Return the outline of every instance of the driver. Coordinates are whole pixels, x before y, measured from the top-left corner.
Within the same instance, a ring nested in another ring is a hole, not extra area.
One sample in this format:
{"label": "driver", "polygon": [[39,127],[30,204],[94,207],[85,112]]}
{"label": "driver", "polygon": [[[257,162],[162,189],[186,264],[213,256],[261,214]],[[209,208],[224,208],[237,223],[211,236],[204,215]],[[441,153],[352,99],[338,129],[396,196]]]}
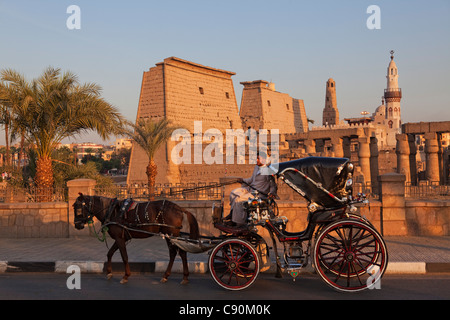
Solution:
{"label": "driver", "polygon": [[278,198],[277,193],[277,185],[273,176],[268,174],[269,170],[266,171],[268,163],[266,156],[258,153],[256,165],[250,178],[244,179],[238,179],[238,182],[242,183],[241,187],[231,191],[230,195],[231,217],[232,222],[239,227],[246,226],[247,224],[247,215],[243,206],[243,202],[254,196],[250,193],[253,191],[257,191],[261,198]]}

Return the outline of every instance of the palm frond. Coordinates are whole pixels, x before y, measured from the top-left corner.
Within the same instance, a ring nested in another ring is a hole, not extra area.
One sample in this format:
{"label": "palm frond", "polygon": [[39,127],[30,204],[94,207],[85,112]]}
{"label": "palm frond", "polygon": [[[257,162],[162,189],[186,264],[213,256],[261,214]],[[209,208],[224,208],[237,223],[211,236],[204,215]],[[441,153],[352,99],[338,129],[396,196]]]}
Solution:
{"label": "palm frond", "polygon": [[132,130],[130,130],[125,134],[129,137],[139,146],[144,150],[149,158],[152,159],[160,146],[167,142],[172,134],[178,127],[174,126],[171,121],[165,118],[156,121],[148,119],[149,120],[139,119],[136,125],[132,125]]}

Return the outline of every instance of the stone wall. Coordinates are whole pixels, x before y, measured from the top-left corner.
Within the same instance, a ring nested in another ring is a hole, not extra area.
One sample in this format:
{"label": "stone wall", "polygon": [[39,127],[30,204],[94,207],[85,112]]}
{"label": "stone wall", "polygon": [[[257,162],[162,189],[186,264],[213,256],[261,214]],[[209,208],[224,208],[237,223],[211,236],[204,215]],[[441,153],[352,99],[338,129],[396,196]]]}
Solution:
{"label": "stone wall", "polygon": [[[365,217],[385,236],[450,236],[450,200],[404,200],[404,175],[396,174],[384,175],[380,180],[382,187],[381,201],[371,200],[369,205],[359,206],[359,213]],[[62,202],[54,203],[22,203],[0,204],[0,238],[49,238],[91,236],[87,227],[82,231],[75,230],[73,226],[73,213],[72,204],[80,192],[92,196],[96,181],[87,179],[69,181],[69,203]],[[300,232],[306,228],[308,212],[306,206],[306,201],[293,192],[289,192],[282,187],[280,191],[283,197],[277,202],[280,216],[286,216],[289,220],[286,231],[293,232]],[[200,200],[192,200],[190,201],[174,201],[179,205],[194,214],[199,222],[200,234],[206,236],[218,236],[219,232],[212,224],[211,216],[213,203],[220,204],[220,201]],[[237,186],[228,185],[225,192],[226,196],[225,202],[227,206],[229,190]],[[259,233],[268,240],[268,233],[264,230]],[[184,230],[188,231],[186,218]],[[226,205],[225,212],[230,211]],[[96,229],[100,227],[97,222]]]}
{"label": "stone wall", "polygon": [[244,87],[242,97],[240,112],[240,116],[242,119],[244,129],[251,128],[256,130],[265,129],[271,130],[278,129],[280,134],[304,132],[308,131],[308,124],[303,100],[293,98],[288,94],[276,91],[273,83],[262,80],[248,82],[241,82]]}
{"label": "stone wall", "polygon": [[0,238],[64,238],[69,237],[68,206],[67,202],[57,202],[53,203],[0,203]]}
{"label": "stone wall", "polygon": [[[137,119],[157,119],[164,117],[170,120],[177,126],[183,127],[193,134],[195,121],[201,121],[203,134],[206,130],[213,128],[225,133],[226,129],[235,129],[242,128],[232,77],[235,73],[228,71],[205,66],[171,56],[143,74],[141,90],[137,115]],[[180,172],[180,168],[171,161],[171,152],[176,142],[170,141],[160,148],[155,156],[155,161],[158,168],[157,183],[185,183],[185,178]],[[135,184],[148,183],[145,171],[148,164],[148,158],[142,149],[133,145],[130,161],[130,167],[128,175],[128,184]],[[199,172],[195,168],[189,171]],[[208,182],[206,181],[194,180],[198,182]]]}
{"label": "stone wall", "polygon": [[[67,203],[15,203],[13,204],[0,204],[0,238],[62,238],[80,236],[90,236],[88,229],[80,231],[73,229],[73,215]],[[405,217],[402,221],[397,215],[382,213],[382,205],[380,201],[372,200],[369,205],[359,208],[361,215],[365,217],[381,232],[387,236],[397,235],[424,236],[450,236],[450,201],[436,201],[410,200],[405,202]],[[219,204],[219,201],[194,200],[190,201],[177,201],[176,203],[193,213],[198,220],[201,235],[208,236],[219,236],[219,231],[213,227],[211,217],[211,210],[213,203]],[[302,200],[279,200],[278,205],[281,216],[286,216],[289,220],[287,231],[292,232],[298,232],[304,230],[307,224],[307,213],[306,202]],[[268,232],[264,231],[260,234],[268,239]],[[189,230],[185,224],[184,230]],[[380,222],[383,214],[383,223]]]}
{"label": "stone wall", "polygon": [[408,234],[421,236],[430,235],[450,235],[450,200],[446,201],[428,200],[410,200],[406,202],[406,221],[408,230]]}

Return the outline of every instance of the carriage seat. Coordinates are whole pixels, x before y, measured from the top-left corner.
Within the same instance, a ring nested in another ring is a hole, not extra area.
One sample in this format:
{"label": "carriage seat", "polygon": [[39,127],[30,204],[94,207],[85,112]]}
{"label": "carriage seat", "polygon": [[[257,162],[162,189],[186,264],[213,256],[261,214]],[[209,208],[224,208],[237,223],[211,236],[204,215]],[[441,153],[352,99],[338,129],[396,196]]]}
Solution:
{"label": "carriage seat", "polygon": [[252,232],[249,230],[247,225],[237,226],[238,225],[233,225],[223,222],[216,222],[218,223],[214,223],[214,227],[223,232],[227,234],[230,234],[234,236],[243,236],[247,235]]}
{"label": "carriage seat", "polygon": [[231,220],[231,213],[227,216],[223,218],[223,213],[224,209],[223,206],[216,206],[214,203],[212,210],[212,218],[214,227],[227,234],[230,234],[234,236],[243,236],[249,234],[250,232],[247,225],[243,225],[239,226],[235,225]]}

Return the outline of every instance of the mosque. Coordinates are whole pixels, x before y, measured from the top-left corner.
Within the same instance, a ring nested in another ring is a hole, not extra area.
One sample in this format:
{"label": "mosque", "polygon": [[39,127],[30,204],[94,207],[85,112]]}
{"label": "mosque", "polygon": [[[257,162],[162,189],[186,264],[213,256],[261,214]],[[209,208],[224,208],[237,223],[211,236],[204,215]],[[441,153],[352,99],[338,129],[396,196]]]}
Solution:
{"label": "mosque", "polygon": [[370,112],[362,112],[363,117],[353,118],[345,118],[343,122],[339,120],[339,111],[337,106],[336,91],[336,82],[331,78],[327,81],[326,88],[326,97],[325,106],[323,112],[323,127],[330,129],[343,128],[346,126],[369,126],[374,127],[379,149],[395,148],[396,144],[396,134],[401,133],[401,109],[400,104],[402,97],[402,91],[398,84],[398,79],[399,75],[397,66],[394,60],[394,51],[391,51],[391,59],[387,69],[387,85],[382,99],[382,103],[370,117]]}

